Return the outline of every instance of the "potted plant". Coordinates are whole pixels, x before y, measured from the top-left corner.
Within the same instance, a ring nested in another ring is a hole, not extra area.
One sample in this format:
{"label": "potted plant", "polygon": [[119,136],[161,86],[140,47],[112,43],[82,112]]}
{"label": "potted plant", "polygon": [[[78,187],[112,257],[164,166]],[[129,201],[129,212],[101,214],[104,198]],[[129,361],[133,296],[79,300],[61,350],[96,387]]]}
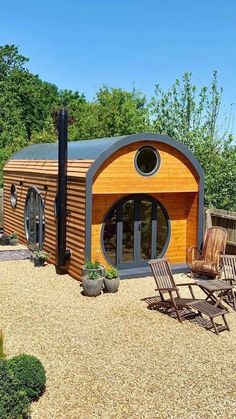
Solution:
{"label": "potted plant", "polygon": [[6,245],[10,245],[10,237],[5,233],[4,232],[1,236],[0,240],[0,244],[4,246]]}
{"label": "potted plant", "polygon": [[43,267],[46,261],[49,259],[50,255],[50,254],[42,250],[36,249],[38,250],[33,250],[32,255],[35,268],[36,267]]}
{"label": "potted plant", "polygon": [[114,293],[118,291],[119,286],[120,282],[120,279],[118,270],[114,267],[110,266],[105,271],[104,283],[106,291],[110,293]]}
{"label": "potted plant", "polygon": [[99,275],[103,277],[104,275],[105,268],[100,262],[96,260],[93,262],[89,260],[86,260],[85,264],[82,267],[82,275],[84,276],[88,275],[92,272],[96,272]]}
{"label": "potted plant", "polygon": [[18,236],[16,232],[14,231],[10,236],[10,245],[14,245],[13,246],[18,244]]}
{"label": "potted plant", "polygon": [[83,292],[85,296],[89,296],[94,297],[100,295],[103,285],[103,276],[94,270],[90,270],[90,272],[83,276],[82,282]]}

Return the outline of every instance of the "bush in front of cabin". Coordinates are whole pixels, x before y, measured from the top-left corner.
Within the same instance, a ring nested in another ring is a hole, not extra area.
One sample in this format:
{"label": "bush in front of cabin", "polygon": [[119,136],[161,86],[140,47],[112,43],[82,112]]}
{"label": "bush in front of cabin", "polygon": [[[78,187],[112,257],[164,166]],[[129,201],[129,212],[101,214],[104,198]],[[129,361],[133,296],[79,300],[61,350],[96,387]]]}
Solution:
{"label": "bush in front of cabin", "polygon": [[46,373],[44,368],[41,362],[35,357],[31,355],[22,354],[14,357],[8,360],[8,366],[13,375],[17,378],[21,384],[22,388],[26,393],[30,401],[36,400],[42,393],[45,387],[46,381]]}
{"label": "bush in front of cabin", "polygon": [[23,389],[22,384],[9,368],[8,361],[1,360],[0,363],[0,419],[15,419],[22,418],[24,414],[26,414],[30,404],[30,401],[25,390]]}

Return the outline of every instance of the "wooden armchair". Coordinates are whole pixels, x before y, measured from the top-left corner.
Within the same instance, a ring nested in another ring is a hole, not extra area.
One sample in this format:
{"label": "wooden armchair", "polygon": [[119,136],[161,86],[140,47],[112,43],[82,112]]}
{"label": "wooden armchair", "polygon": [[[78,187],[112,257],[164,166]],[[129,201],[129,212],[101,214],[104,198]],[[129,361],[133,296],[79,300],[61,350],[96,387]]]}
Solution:
{"label": "wooden armchair", "polygon": [[190,247],[187,252],[187,262],[192,274],[199,275],[207,276],[213,278],[219,276],[220,272],[220,256],[225,253],[226,244],[227,240],[227,230],[221,227],[212,227],[207,229],[205,234],[202,252],[195,247]]}

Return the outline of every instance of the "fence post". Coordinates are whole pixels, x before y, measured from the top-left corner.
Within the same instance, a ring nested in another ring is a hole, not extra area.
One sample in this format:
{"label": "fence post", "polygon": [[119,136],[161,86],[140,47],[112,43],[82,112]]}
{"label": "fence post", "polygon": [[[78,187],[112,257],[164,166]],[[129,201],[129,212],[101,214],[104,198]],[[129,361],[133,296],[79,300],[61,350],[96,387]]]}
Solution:
{"label": "fence post", "polygon": [[205,212],[205,230],[211,227],[212,227],[212,223],[211,210],[209,209],[208,208]]}

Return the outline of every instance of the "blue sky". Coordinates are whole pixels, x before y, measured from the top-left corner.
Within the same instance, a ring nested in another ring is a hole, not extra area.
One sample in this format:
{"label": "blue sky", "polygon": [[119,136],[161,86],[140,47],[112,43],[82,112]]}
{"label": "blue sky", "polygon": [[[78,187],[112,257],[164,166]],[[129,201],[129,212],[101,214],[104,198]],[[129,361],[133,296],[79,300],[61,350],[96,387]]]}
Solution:
{"label": "blue sky", "polygon": [[198,86],[209,84],[214,69],[218,70],[220,85],[224,88],[223,103],[223,113],[228,114],[231,103],[236,102],[236,0],[230,0],[187,0],[125,0],[90,0],[84,1],[76,0],[9,1],[1,4],[1,19],[0,34],[1,44],[17,44],[22,54],[30,58],[29,69],[43,79],[54,83],[60,88],[74,89],[84,93],[88,99],[92,99],[97,89],[103,84],[130,90],[134,86],[150,97],[157,82],[166,89],[187,70],[193,72],[193,80]]}

